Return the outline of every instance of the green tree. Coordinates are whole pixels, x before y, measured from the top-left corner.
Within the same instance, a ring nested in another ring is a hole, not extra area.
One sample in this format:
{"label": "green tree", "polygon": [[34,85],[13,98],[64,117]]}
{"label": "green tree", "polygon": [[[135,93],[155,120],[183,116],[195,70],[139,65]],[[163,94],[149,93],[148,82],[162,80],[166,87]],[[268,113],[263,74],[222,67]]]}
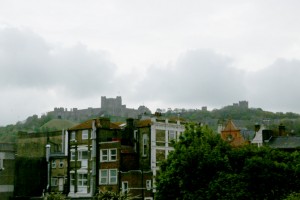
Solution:
{"label": "green tree", "polygon": [[99,191],[101,192],[97,194],[94,198],[96,200],[130,200],[134,199],[134,198],[127,194],[113,192],[111,191]]}
{"label": "green tree", "polygon": [[300,156],[299,152],[289,153],[266,147],[259,148],[254,146],[249,145],[238,148],[232,148],[216,134],[206,127],[201,127],[190,124],[175,146],[175,150],[171,153],[166,161],[161,165],[161,169],[156,181],[157,189],[156,198],[159,199],[281,199],[292,193],[300,191],[300,182],[299,178],[300,174]]}

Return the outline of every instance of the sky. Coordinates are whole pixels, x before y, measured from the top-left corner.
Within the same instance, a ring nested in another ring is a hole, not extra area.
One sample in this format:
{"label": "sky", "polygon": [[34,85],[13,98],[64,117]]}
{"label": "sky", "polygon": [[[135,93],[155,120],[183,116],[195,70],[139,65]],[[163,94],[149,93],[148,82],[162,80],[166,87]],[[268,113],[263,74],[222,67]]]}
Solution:
{"label": "sky", "polygon": [[205,1],[201,0],[125,0],[50,0],[0,0],[0,126],[15,123],[35,114],[39,116],[59,107],[84,109],[90,107],[99,108],[102,95],[111,98],[122,96],[123,103],[129,108],[137,108],[141,105],[145,105],[153,112],[158,108],[166,109],[171,108],[201,109],[202,106],[207,106],[209,110],[216,109],[244,100],[248,101],[250,107],[275,112],[291,112],[300,113],[300,77],[300,1],[294,0],[230,0],[226,1],[220,0]]}

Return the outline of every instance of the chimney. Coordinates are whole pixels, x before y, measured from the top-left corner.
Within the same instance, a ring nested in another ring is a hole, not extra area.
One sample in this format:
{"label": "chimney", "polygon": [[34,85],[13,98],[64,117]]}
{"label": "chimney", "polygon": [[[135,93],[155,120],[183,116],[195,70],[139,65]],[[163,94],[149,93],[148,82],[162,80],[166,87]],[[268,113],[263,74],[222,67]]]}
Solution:
{"label": "chimney", "polygon": [[260,125],[259,124],[255,124],[255,132],[258,132],[260,129]]}
{"label": "chimney", "polygon": [[286,136],[285,127],[283,124],[280,124],[278,128],[279,128],[279,136]]}
{"label": "chimney", "polygon": [[272,136],[272,130],[264,130],[263,129],[262,134],[263,143],[268,142],[268,141]]}

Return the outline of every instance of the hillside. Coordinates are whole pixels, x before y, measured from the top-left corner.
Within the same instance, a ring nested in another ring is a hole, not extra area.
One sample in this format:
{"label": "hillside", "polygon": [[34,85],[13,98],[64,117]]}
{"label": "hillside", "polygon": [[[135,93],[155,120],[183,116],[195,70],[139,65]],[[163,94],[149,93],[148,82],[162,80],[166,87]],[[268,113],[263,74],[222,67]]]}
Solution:
{"label": "hillside", "polygon": [[[193,109],[195,110],[188,110],[182,109],[179,111],[174,111],[170,110],[162,115],[166,117],[175,119],[179,118],[187,121],[191,121],[207,125],[216,131],[219,124],[224,124],[228,119],[232,119],[239,128],[253,130],[255,124],[263,124],[267,127],[275,131],[280,123],[286,126],[286,131],[292,135],[300,135],[300,115],[292,112],[285,113],[279,112],[275,113],[264,110],[260,108],[249,108],[233,106],[226,106],[221,109],[215,109],[211,111],[201,110]],[[44,115],[39,118],[37,115],[29,116],[24,122],[19,122],[14,125],[8,125],[4,127],[0,127],[0,142],[16,142],[17,131],[34,132],[50,131],[57,130],[66,129],[76,125],[76,124],[89,119],[85,117],[81,122],[74,122],[64,119],[54,119],[53,116],[48,115]],[[110,118],[112,122],[119,121],[126,121],[126,118],[111,116],[105,116]],[[94,116],[89,118],[95,118],[100,116]]]}
{"label": "hillside", "polygon": [[53,119],[51,120],[40,127],[41,130],[58,130],[67,129],[72,127],[78,124],[68,120],[58,119]]}

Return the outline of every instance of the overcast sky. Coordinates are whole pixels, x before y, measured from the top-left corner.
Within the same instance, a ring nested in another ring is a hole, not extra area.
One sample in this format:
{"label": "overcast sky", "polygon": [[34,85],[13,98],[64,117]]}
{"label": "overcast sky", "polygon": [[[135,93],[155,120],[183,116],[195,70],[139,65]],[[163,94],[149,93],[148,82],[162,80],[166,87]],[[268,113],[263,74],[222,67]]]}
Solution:
{"label": "overcast sky", "polygon": [[88,0],[0,0],[0,91],[1,95],[0,108],[0,125],[7,125],[21,121],[34,114],[40,115],[59,107],[83,109],[89,107],[100,107],[101,96],[113,97],[122,96],[123,102],[129,108],[138,108],[141,104],[149,107],[153,112],[158,108],[200,108],[207,105],[209,110],[222,107],[243,100],[249,101],[249,106],[275,112],[293,112],[300,113],[300,11],[300,1],[296,0],[230,0],[226,1],[220,0],[205,1],[199,0],[180,1],[176,0],[120,0],[116,1]]}

